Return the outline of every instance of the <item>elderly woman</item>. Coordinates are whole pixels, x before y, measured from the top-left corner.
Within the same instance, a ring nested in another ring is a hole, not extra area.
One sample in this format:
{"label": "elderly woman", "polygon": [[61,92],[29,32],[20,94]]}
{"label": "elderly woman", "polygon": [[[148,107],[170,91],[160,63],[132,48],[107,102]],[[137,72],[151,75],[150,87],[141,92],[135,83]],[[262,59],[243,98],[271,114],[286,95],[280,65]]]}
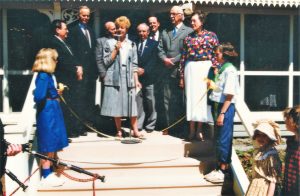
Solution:
{"label": "elderly woman", "polygon": [[[186,115],[187,121],[190,121],[190,130],[188,138],[190,140],[194,139],[195,135],[198,140],[203,140],[202,129],[202,123],[205,122],[212,121],[211,113],[208,107],[207,102],[207,95],[203,96],[206,91],[207,87],[206,83],[204,80],[208,75],[209,70],[211,66],[216,66],[217,64],[216,60],[214,56],[214,47],[218,45],[219,43],[218,39],[215,33],[205,30],[203,27],[206,18],[206,14],[201,11],[198,11],[192,14],[191,21],[191,26],[193,29],[195,31],[185,38],[183,48],[180,64],[180,87],[185,88],[186,98]],[[197,129],[195,125],[197,121],[198,122]]]}
{"label": "elderly woman", "polygon": [[130,40],[126,36],[129,28],[131,24],[128,18],[123,15],[115,20],[117,31],[117,40],[113,38],[107,40],[103,52],[103,58],[104,64],[107,70],[106,75],[104,78],[104,93],[101,111],[101,115],[114,117],[116,128],[117,130],[116,137],[122,138],[121,121],[121,117],[129,117],[133,131],[133,137],[139,138],[143,136],[138,132],[137,121],[137,106],[135,96],[136,98],[136,88],[141,88],[141,85],[138,79],[137,70],[137,52],[136,45]]}

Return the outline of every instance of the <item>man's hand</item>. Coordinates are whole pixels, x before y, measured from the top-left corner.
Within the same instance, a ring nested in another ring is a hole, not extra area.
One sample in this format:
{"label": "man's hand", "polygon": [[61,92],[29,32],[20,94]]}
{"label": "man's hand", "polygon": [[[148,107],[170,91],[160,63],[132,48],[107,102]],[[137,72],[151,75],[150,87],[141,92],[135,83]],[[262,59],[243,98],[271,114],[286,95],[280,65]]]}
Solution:
{"label": "man's hand", "polygon": [[139,76],[140,76],[144,75],[144,71],[145,72],[143,68],[138,67],[137,71],[138,75]]}
{"label": "man's hand", "polygon": [[10,144],[7,149],[7,156],[13,156],[21,152],[22,150],[22,146],[19,144]]}
{"label": "man's hand", "polygon": [[182,77],[179,81],[179,87],[183,89],[184,89],[184,79]]}
{"label": "man's hand", "polygon": [[164,65],[168,68],[170,68],[174,66],[175,64],[173,62],[174,58],[166,58],[162,61],[164,61]]}
{"label": "man's hand", "polygon": [[77,66],[77,71],[76,72],[77,76],[77,80],[79,80],[79,81],[83,79],[83,70],[82,66]]}

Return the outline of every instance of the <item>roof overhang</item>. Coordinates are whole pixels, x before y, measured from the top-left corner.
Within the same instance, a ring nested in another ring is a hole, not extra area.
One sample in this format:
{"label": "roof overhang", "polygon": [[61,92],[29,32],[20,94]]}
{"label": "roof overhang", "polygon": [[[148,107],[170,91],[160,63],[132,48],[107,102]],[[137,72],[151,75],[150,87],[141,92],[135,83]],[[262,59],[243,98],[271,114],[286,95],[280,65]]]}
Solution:
{"label": "roof overhang", "polygon": [[99,2],[121,2],[142,3],[193,3],[198,4],[219,5],[240,6],[250,6],[277,7],[299,7],[300,3],[300,0],[2,0],[2,2],[18,2],[22,3],[29,2],[64,2],[64,3],[68,2],[72,3],[73,2],[84,3],[84,2],[88,3]]}

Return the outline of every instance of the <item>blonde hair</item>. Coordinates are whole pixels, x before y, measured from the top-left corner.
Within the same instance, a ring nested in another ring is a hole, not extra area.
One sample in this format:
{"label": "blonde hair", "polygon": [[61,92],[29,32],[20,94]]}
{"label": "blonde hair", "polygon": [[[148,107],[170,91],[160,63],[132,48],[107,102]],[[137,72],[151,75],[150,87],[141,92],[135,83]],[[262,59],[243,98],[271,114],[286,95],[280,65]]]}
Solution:
{"label": "blonde hair", "polygon": [[[262,123],[268,123],[272,128],[273,126],[274,135],[277,140],[275,141],[274,142],[275,146],[276,145],[280,144],[281,141],[280,130],[279,124],[278,124],[275,122],[271,120],[260,120],[256,121],[256,122],[252,124],[254,128],[255,129]],[[255,131],[253,137],[254,141],[256,139],[257,135],[258,132],[256,131],[260,131],[260,132],[264,133],[263,131],[259,130],[255,130]]]}
{"label": "blonde hair", "polygon": [[37,53],[32,69],[33,72],[39,72],[54,73],[56,66],[58,55],[57,51],[55,49],[47,48],[43,48]]}
{"label": "blonde hair", "polygon": [[115,25],[118,27],[126,27],[124,28],[129,29],[131,25],[130,20],[125,16],[122,16],[118,17],[115,21]]}

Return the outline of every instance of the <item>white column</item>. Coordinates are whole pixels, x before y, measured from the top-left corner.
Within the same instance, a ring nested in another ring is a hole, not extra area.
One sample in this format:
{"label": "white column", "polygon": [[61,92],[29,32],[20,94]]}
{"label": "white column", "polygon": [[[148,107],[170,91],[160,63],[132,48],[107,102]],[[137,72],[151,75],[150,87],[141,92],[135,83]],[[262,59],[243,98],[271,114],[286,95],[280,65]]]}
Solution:
{"label": "white column", "polygon": [[8,37],[7,18],[7,11],[8,10],[4,9],[2,11],[2,29],[3,29],[2,33],[3,37],[2,36],[3,42],[2,46],[3,48],[3,75],[2,86],[3,104],[3,112],[5,113],[9,113],[11,109],[10,105],[9,104],[9,95],[8,76]]}
{"label": "white column", "polygon": [[244,100],[245,92],[245,15],[242,13],[240,16],[240,89],[241,87],[240,92],[241,94],[239,96],[240,99]]}
{"label": "white column", "polygon": [[290,19],[289,38],[289,76],[288,95],[288,106],[291,107],[293,106],[293,90],[294,86],[293,79],[294,79],[293,77],[294,65],[293,61],[294,43],[294,24],[293,26],[294,20],[293,15],[290,15]]}
{"label": "white column", "polygon": [[[98,8],[96,11],[95,9],[94,16],[94,31],[97,39],[100,35],[100,13]],[[95,100],[95,104],[98,105],[100,105],[101,101],[101,83],[97,78],[96,83]]]}

